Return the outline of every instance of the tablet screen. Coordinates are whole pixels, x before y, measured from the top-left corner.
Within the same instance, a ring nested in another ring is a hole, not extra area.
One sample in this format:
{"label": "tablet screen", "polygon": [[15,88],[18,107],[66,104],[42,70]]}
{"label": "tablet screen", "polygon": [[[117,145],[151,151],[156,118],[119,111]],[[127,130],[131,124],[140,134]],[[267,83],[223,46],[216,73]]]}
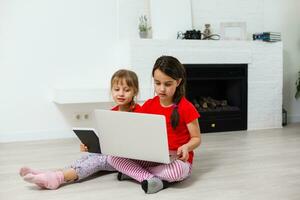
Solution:
{"label": "tablet screen", "polygon": [[100,145],[99,143],[99,139],[95,130],[96,129],[88,128],[73,128],[73,132],[77,135],[81,142],[82,143],[88,147],[88,152],[93,153],[101,153]]}

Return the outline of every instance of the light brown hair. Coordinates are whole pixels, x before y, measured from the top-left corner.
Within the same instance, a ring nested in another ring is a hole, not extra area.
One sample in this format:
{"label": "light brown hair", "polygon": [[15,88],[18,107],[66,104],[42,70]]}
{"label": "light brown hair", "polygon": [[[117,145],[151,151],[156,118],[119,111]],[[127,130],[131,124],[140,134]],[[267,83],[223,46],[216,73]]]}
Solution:
{"label": "light brown hair", "polygon": [[[111,90],[113,89],[113,85],[116,84],[121,83],[121,85],[124,80],[128,86],[129,87],[133,89],[134,93],[134,97],[138,95],[139,89],[139,83],[138,78],[135,72],[134,72],[130,70],[124,69],[120,69],[113,74],[111,78]],[[134,109],[135,102],[133,97],[131,104],[132,105]]]}

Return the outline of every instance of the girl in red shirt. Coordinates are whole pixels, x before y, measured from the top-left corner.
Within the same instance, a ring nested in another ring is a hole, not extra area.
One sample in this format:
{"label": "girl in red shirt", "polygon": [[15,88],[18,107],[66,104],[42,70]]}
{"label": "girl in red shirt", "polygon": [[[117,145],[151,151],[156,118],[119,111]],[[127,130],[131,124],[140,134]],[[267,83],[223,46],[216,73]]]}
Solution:
{"label": "girl in red shirt", "polygon": [[156,60],[152,73],[154,81],[154,85],[156,96],[152,99],[147,100],[141,108],[141,112],[147,113],[164,115],[166,119],[169,149],[177,151],[178,159],[169,164],[164,164],[130,159],[110,156],[108,161],[113,167],[119,171],[118,176],[119,181],[130,177],[141,183],[141,186],[145,193],[155,193],[167,187],[169,182],[174,182],[186,179],[191,173],[193,158],[193,150],[200,145],[201,140],[199,123],[198,122],[199,114],[193,105],[184,97],[185,93],[185,86],[186,78],[184,66],[175,58],[170,56],[162,56]]}
{"label": "girl in red shirt", "polygon": [[[59,188],[62,184],[67,183],[73,183],[86,178],[97,172],[102,171],[116,171],[107,161],[107,156],[99,153],[87,153],[70,165],[61,170],[48,171],[44,171],[32,169],[28,167],[22,167],[19,172],[25,181],[35,184],[42,188],[49,189],[55,189]],[[137,75],[133,72],[128,70],[119,70],[115,72],[111,79],[111,94],[116,106],[112,108],[112,110],[119,111],[137,112],[141,107],[137,104],[136,104],[134,99],[138,93],[139,88],[138,83],[138,79]],[[80,146],[81,151],[85,152],[89,150],[87,148],[83,143]]]}

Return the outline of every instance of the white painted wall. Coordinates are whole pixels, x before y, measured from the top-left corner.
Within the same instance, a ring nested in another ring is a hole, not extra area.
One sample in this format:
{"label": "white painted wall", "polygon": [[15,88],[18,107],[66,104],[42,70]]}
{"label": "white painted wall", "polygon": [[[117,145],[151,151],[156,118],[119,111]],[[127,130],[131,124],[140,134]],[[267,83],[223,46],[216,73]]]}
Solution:
{"label": "white painted wall", "polygon": [[281,12],[283,12],[283,20],[280,28],[283,33],[284,49],[284,79],[283,102],[283,106],[287,109],[288,113],[288,118],[290,122],[300,122],[300,99],[296,100],[294,97],[296,89],[295,83],[298,75],[298,71],[300,71],[300,26],[300,20],[299,22],[300,15],[299,11],[300,7],[300,2],[297,0],[290,0],[288,4],[282,2],[281,8]]}
{"label": "white painted wall", "polygon": [[93,0],[86,1],[78,0],[29,0],[25,1],[19,0],[0,0],[0,78],[1,82],[0,87],[1,94],[0,107],[0,141],[49,138],[72,136],[69,130],[69,126],[64,119],[60,111],[52,101],[52,88],[83,88],[108,87],[111,74],[115,71],[114,58],[114,48],[117,37],[117,1]]}
{"label": "white painted wall", "polygon": [[[115,58],[115,46],[119,39],[137,38],[137,17],[142,13],[149,14],[149,0],[90,0],[86,1],[80,0],[29,0],[25,1],[17,0],[0,0],[0,7],[0,92],[0,141],[6,141],[66,137],[73,136],[69,130],[70,126],[61,111],[69,108],[61,108],[52,102],[52,92],[54,88],[108,88],[110,76],[120,63]],[[288,110],[291,121],[300,121],[300,101],[294,100],[296,73],[300,68],[300,32],[298,11],[300,7],[298,0],[213,0],[209,1],[201,0],[192,0],[192,7],[194,27],[198,29],[203,29],[203,24],[211,23],[214,31],[219,32],[219,23],[223,21],[246,21],[249,34],[253,32],[264,31],[282,31],[284,51],[284,105]],[[73,110],[92,109],[90,105],[72,106]]]}
{"label": "white painted wall", "polygon": [[275,29],[282,32],[282,36],[284,51],[284,72],[283,76],[284,80],[283,95],[283,106],[287,109],[288,113],[288,120],[291,122],[300,122],[300,100],[296,100],[294,97],[296,90],[295,82],[298,74],[297,72],[300,70],[300,33],[299,28],[300,24],[299,20],[298,20],[300,16],[299,12],[300,6],[300,2],[297,0],[282,1],[280,0],[275,1],[276,5],[273,0],[265,0],[265,4],[268,5],[269,4],[274,6],[271,7],[265,6],[265,24],[264,26],[268,29]]}

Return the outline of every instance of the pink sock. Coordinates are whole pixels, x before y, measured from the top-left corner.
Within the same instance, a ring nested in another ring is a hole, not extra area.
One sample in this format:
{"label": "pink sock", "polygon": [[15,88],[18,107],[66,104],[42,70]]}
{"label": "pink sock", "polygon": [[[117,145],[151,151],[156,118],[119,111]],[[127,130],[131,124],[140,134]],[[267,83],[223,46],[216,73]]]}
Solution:
{"label": "pink sock", "polygon": [[26,174],[28,175],[24,176],[24,180],[28,182],[33,183],[37,185],[42,188],[51,189],[51,190],[56,189],[63,183],[65,182],[64,180],[64,176],[62,171],[54,171],[56,172],[51,172],[41,173],[36,175],[32,174]]}
{"label": "pink sock", "polygon": [[34,174],[34,175],[46,172],[46,171],[41,170],[37,170],[27,167],[22,167],[19,171],[20,176],[22,176],[22,177],[28,174]]}

